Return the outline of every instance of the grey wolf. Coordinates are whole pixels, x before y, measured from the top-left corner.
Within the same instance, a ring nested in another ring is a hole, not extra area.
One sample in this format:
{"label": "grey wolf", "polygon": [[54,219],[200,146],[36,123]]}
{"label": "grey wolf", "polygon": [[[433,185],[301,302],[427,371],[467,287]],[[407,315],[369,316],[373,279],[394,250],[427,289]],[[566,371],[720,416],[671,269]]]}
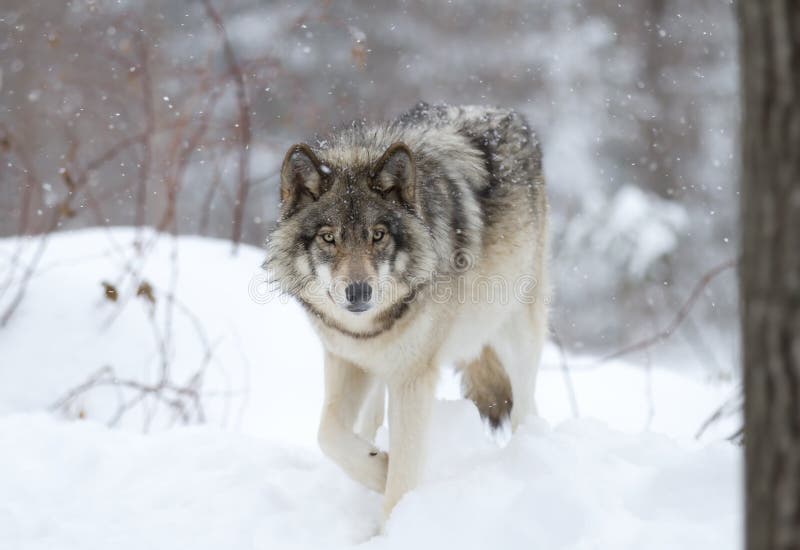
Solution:
{"label": "grey wolf", "polygon": [[[294,144],[285,155],[280,176],[281,207],[277,226],[268,239],[265,265],[273,279],[305,307],[325,350],[325,395],[318,435],[322,450],[355,480],[384,495],[385,518],[402,496],[417,485],[426,455],[426,434],[440,365],[454,365],[461,371],[464,394],[474,401],[481,415],[495,427],[509,420],[513,431],[534,409],[535,378],[546,330],[547,268],[547,209],[540,148],[524,117],[510,109],[469,106],[432,106],[422,103],[393,121],[380,125],[355,124],[313,144]],[[375,433],[382,424],[388,409],[389,453],[374,446]]]}

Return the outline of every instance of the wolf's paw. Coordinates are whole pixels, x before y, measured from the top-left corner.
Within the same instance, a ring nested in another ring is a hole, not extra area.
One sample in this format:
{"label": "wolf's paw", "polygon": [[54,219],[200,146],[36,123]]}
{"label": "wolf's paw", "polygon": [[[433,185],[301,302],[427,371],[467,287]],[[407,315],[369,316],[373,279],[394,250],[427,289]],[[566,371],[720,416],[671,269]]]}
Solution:
{"label": "wolf's paw", "polygon": [[364,483],[371,489],[379,493],[383,493],[385,489],[388,469],[388,453],[375,449],[369,452],[366,470],[364,478]]}

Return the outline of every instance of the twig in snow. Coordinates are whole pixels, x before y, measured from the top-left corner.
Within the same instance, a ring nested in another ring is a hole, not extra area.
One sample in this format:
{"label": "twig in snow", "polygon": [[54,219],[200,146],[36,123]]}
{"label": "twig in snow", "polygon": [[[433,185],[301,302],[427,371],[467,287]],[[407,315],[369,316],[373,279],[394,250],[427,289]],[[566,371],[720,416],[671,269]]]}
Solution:
{"label": "twig in snow", "polygon": [[552,340],[558,349],[560,356],[560,367],[569,399],[571,411],[573,418],[578,418],[580,415],[576,396],[565,349],[560,338],[555,330],[551,326],[551,336]]}
{"label": "twig in snow", "polygon": [[[712,425],[724,418],[732,416],[742,410],[744,400],[741,387],[736,390],[734,394],[723,402],[702,424],[695,435],[695,439],[699,439]],[[741,428],[727,438],[732,441],[738,440],[743,432]]]}

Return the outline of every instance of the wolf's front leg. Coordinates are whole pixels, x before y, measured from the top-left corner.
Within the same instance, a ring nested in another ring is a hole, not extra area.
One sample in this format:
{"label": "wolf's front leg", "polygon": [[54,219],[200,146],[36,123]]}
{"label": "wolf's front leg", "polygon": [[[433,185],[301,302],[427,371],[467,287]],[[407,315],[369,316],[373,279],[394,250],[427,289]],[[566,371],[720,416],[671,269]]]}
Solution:
{"label": "wolf's front leg", "polygon": [[350,477],[377,492],[383,492],[386,485],[388,457],[386,453],[380,451],[370,442],[354,433],[354,426],[360,410],[370,389],[374,386],[373,378],[358,367],[326,352],[325,363],[325,399],[318,434],[318,441],[323,452],[339,465]]}
{"label": "wolf's front leg", "polygon": [[427,444],[427,435],[436,383],[436,371],[431,367],[422,372],[396,380],[390,381],[388,385],[389,397],[389,408],[390,460],[384,503],[384,514],[387,519],[393,508],[403,495],[418,484],[424,464]]}

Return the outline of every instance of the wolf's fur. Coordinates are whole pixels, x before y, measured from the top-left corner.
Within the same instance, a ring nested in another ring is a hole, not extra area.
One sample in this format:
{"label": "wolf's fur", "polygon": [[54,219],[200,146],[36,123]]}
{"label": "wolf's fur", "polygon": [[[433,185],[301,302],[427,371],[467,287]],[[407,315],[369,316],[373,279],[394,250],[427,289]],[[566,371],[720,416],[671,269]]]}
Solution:
{"label": "wolf's fur", "polygon": [[[325,349],[325,398],[319,432],[320,447],[352,477],[384,495],[386,515],[405,492],[416,486],[424,460],[426,433],[439,364],[458,364],[462,370],[464,391],[494,427],[510,415],[512,430],[535,409],[533,400],[536,372],[546,327],[547,267],[547,210],[539,147],[524,118],[510,110],[479,107],[419,106],[386,125],[356,125],[312,146],[296,145],[287,153],[281,175],[281,214],[277,227],[268,240],[267,266],[280,286],[304,305]],[[383,421],[385,392],[387,388],[391,460],[373,444],[375,432]],[[372,293],[350,284],[368,280]]]}

